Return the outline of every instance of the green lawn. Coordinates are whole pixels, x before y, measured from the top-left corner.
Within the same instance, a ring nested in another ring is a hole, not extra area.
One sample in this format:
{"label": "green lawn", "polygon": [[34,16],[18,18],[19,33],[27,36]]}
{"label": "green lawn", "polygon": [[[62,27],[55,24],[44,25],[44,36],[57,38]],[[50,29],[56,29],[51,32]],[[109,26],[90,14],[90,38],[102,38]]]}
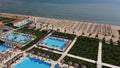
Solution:
{"label": "green lawn", "polygon": [[14,20],[16,20],[11,18],[0,17],[0,21],[2,21],[4,23],[8,23]]}
{"label": "green lawn", "polygon": [[103,62],[115,65],[120,66],[120,46],[112,45],[107,44],[103,44],[102,49],[102,58],[103,56],[102,60]]}
{"label": "green lawn", "polygon": [[58,32],[55,31],[52,35],[52,36],[56,36],[61,37],[72,40],[77,36],[75,35],[66,33]]}
{"label": "green lawn", "polygon": [[20,32],[33,35],[36,36],[35,40],[32,41],[22,48],[22,50],[24,50],[30,47],[36,43],[41,39],[47,35],[47,33],[44,33],[38,30],[28,29],[26,27],[22,28],[16,31],[19,32]]}
{"label": "green lawn", "polygon": [[109,68],[111,67],[102,66],[102,68]]}
{"label": "green lawn", "polygon": [[[66,64],[68,64],[68,62],[72,62],[74,65],[74,63],[78,63],[80,65],[78,66],[84,65],[88,68],[96,68],[96,64],[88,62],[81,60],[70,57],[66,56],[64,59]],[[79,68],[80,68],[80,67],[79,66]]]}
{"label": "green lawn", "polygon": [[59,54],[58,54],[51,52],[40,49],[36,48],[34,48],[30,50],[30,52],[34,51],[36,53],[33,53],[37,55],[39,53],[45,54],[50,56],[50,59],[55,60],[55,61],[58,60],[61,55]]}
{"label": "green lawn", "polygon": [[98,50],[99,40],[97,39],[86,37],[81,36],[79,37],[78,38],[74,45],[69,52],[69,53],[74,55],[83,57],[95,60],[97,60],[97,56]]}

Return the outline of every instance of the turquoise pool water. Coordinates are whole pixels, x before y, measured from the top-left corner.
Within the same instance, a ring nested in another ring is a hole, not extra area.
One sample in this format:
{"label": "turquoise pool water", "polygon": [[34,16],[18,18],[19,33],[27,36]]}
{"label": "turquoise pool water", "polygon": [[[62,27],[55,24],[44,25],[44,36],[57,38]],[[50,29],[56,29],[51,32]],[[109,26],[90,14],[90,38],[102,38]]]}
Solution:
{"label": "turquoise pool water", "polygon": [[67,42],[67,41],[59,39],[55,39],[55,38],[50,37],[48,38],[42,43],[46,44],[51,47],[57,46],[59,49],[63,49],[65,46]]}
{"label": "turquoise pool water", "polygon": [[0,46],[0,52],[7,50],[12,47],[7,46],[3,44],[1,45]]}
{"label": "turquoise pool water", "polygon": [[55,68],[62,68],[58,65],[56,65]]}
{"label": "turquoise pool water", "polygon": [[21,63],[17,64],[14,68],[50,68],[51,64],[45,62],[34,58],[28,57],[26,57]]}
{"label": "turquoise pool water", "polygon": [[20,27],[25,25],[29,23],[29,22],[30,21],[26,20],[22,22],[15,25],[15,26]]}
{"label": "turquoise pool water", "polygon": [[12,34],[7,34],[2,36],[2,39],[9,41],[15,42],[19,43],[24,44],[28,42],[32,39],[32,36],[29,36],[17,33],[10,33]]}

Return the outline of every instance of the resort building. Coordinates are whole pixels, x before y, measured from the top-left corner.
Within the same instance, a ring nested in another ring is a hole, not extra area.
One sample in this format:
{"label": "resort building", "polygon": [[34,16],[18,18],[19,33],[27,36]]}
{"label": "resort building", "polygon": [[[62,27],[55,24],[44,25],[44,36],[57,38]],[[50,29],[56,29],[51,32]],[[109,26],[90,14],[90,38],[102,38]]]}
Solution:
{"label": "resort building", "polygon": [[23,19],[18,19],[11,22],[9,23],[14,26],[20,27],[29,23],[29,22],[28,18],[21,18]]}

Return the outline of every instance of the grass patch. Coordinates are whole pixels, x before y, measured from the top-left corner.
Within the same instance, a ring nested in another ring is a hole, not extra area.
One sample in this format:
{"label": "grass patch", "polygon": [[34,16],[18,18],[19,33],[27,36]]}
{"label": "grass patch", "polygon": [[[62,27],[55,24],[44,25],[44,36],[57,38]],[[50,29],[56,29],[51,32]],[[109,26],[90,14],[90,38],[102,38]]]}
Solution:
{"label": "grass patch", "polygon": [[[74,63],[78,63],[80,65],[78,66],[84,65],[88,68],[96,68],[96,64],[88,62],[81,60],[70,57],[66,56],[64,59],[66,64],[69,64],[67,63],[71,61],[74,65]],[[79,66],[79,68],[80,68],[80,67]]]}
{"label": "grass patch", "polygon": [[102,49],[102,58],[103,56],[102,60],[103,62],[111,64],[118,66],[120,66],[120,46],[107,44],[103,44]]}
{"label": "grass patch", "polygon": [[8,23],[15,20],[15,19],[10,18],[0,17],[0,21],[2,21],[4,23]]}
{"label": "grass patch", "polygon": [[42,33],[42,32],[38,30],[28,29],[24,27],[22,28],[17,30],[17,32],[20,32],[33,35],[37,37],[32,41],[22,48],[22,50],[25,50],[30,47],[36,43],[41,39],[47,35],[47,33]]}
{"label": "grass patch", "polygon": [[77,36],[75,35],[66,33],[58,32],[55,31],[52,35],[52,36],[56,36],[61,37],[72,40]]}
{"label": "grass patch", "polygon": [[109,68],[111,67],[103,66],[101,67],[104,68]]}
{"label": "grass patch", "polygon": [[78,38],[74,45],[69,52],[71,54],[83,57],[95,60],[97,60],[97,56],[98,50],[99,40],[94,38],[84,37],[85,36],[82,36],[78,37]]}
{"label": "grass patch", "polygon": [[36,54],[40,53],[45,54],[50,56],[51,59],[56,61],[57,60],[58,60],[61,55],[59,54],[58,54],[51,52],[40,49],[36,48],[32,48],[34,49],[29,50],[30,52],[34,51],[34,54],[38,55]]}

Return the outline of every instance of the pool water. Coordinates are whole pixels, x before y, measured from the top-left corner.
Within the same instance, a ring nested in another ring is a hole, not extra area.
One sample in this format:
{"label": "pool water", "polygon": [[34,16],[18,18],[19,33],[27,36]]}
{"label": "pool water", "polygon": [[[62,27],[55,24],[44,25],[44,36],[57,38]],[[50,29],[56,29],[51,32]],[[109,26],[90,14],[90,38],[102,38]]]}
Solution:
{"label": "pool water", "polygon": [[24,21],[19,23],[14,26],[20,27],[25,25],[29,23],[31,23],[27,20]]}
{"label": "pool water", "polygon": [[58,65],[56,65],[55,68],[62,68]]}
{"label": "pool water", "polygon": [[21,63],[17,64],[14,68],[50,68],[51,64],[45,62],[34,58],[28,57],[26,57]]}
{"label": "pool water", "polygon": [[67,41],[59,39],[55,39],[55,38],[50,37],[48,38],[42,43],[46,44],[51,47],[57,46],[58,48],[62,50],[65,46],[67,42]]}
{"label": "pool water", "polygon": [[11,47],[1,44],[0,47],[0,52],[8,50],[10,47],[11,49]]}
{"label": "pool water", "polygon": [[17,33],[10,33],[12,34],[7,34],[2,36],[2,39],[9,41],[15,42],[19,43],[24,44],[28,42],[32,39],[32,36],[29,36]]}

